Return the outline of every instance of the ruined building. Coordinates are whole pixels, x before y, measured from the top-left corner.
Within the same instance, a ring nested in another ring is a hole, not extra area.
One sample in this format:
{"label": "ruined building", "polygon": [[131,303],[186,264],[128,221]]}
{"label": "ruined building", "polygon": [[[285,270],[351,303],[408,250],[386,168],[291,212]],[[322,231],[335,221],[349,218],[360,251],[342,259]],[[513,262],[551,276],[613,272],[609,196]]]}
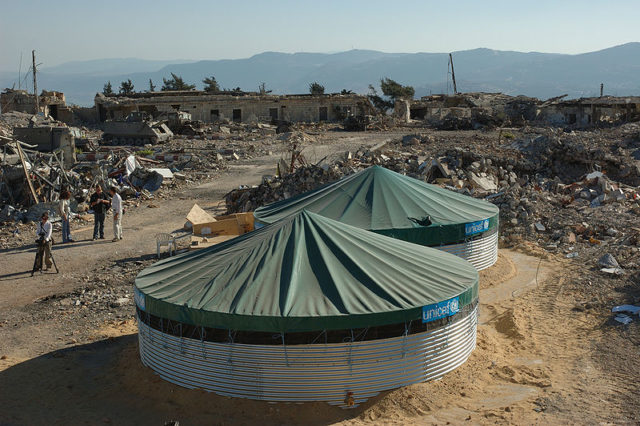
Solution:
{"label": "ruined building", "polygon": [[640,96],[623,97],[603,96],[604,97],[585,98],[570,100],[564,100],[556,99],[546,102],[541,106],[538,118],[547,123],[554,125],[562,125],[578,127],[588,127],[601,124],[618,124],[628,122],[640,121]]}
{"label": "ruined building", "polygon": [[[40,112],[56,120],[71,124],[73,121],[73,111],[67,106],[64,94],[60,92],[43,90],[39,97],[39,104]],[[5,89],[0,95],[0,112],[5,113],[13,111],[23,112],[31,114],[36,114],[36,99],[35,95],[24,90]]]}
{"label": "ruined building", "polygon": [[405,101],[401,100],[396,103],[396,115],[405,120],[422,120],[429,124],[442,129],[469,129],[488,124],[500,125],[505,123],[518,124],[536,119],[538,99],[521,96],[516,97],[497,93],[459,93],[461,94],[447,95],[441,94],[425,96],[418,100]]}
{"label": "ruined building", "polygon": [[418,100],[401,100],[396,103],[395,110],[396,116],[407,122],[411,120],[421,120],[430,125],[443,130],[477,128],[486,125],[521,125],[527,122],[538,122],[546,125],[563,126],[575,128],[640,121],[640,97],[613,97],[609,96],[563,100],[566,95],[544,101],[523,96],[511,96],[499,93],[461,93],[453,95],[442,94],[425,96]]}
{"label": "ruined building", "polygon": [[145,112],[155,117],[161,114],[176,111],[185,111],[191,114],[193,120],[200,120],[204,122],[214,122],[224,119],[240,122],[280,120],[294,122],[338,121],[352,115],[358,116],[372,114],[373,108],[366,96],[353,94],[301,95],[276,95],[238,92],[220,93],[212,93],[201,91],[164,91],[139,93],[128,96],[106,96],[100,92],[95,98],[96,113],[100,122],[112,119],[121,119],[127,116],[130,112],[137,111]]}

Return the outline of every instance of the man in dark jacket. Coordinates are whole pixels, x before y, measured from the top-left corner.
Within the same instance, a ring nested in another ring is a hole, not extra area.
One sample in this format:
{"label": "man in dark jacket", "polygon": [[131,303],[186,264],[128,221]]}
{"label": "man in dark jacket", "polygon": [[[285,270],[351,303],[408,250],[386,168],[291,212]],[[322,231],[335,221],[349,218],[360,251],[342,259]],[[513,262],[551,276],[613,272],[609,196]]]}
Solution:
{"label": "man in dark jacket", "polygon": [[99,184],[95,187],[95,193],[90,196],[90,207],[94,212],[94,223],[93,240],[99,239],[104,239],[104,224],[106,213],[109,207],[110,203],[108,196],[104,194]]}

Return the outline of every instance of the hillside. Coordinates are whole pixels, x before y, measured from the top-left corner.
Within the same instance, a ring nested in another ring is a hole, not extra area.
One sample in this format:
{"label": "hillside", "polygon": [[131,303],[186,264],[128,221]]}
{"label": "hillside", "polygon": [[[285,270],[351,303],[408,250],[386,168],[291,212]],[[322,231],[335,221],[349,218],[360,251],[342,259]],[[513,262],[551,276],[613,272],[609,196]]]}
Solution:
{"label": "hillside", "polygon": [[[138,90],[147,90],[149,78],[153,80],[159,90],[163,77],[168,77],[172,71],[200,88],[203,77],[214,75],[224,89],[239,87],[245,90],[256,90],[262,81],[275,93],[307,93],[309,82],[318,81],[330,92],[348,89],[365,94],[369,85],[386,76],[416,88],[416,96],[447,92],[447,69],[448,53],[388,53],[366,50],[353,50],[333,54],[265,52],[245,59],[227,60],[206,60],[193,62],[169,63],[174,61],[146,61],[135,59],[109,59],[68,63],[47,69],[43,67],[39,80],[39,87],[63,91],[70,102],[85,105],[92,104],[94,96],[108,79],[116,89],[120,81],[130,78]],[[542,98],[568,93],[570,97],[592,96],[599,92],[600,83],[604,83],[606,94],[617,95],[640,94],[640,43],[634,42],[598,51],[575,55],[530,52],[498,51],[485,48],[453,52],[459,91],[498,91],[514,95],[520,94]],[[0,73],[0,87],[12,87],[17,80],[17,74]]]}

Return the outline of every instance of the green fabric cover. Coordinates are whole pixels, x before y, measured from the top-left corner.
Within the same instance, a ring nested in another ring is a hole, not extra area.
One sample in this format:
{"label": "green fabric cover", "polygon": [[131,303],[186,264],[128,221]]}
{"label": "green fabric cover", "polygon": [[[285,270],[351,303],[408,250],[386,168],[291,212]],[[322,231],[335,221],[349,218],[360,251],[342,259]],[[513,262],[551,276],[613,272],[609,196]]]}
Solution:
{"label": "green fabric cover", "polygon": [[[259,223],[266,224],[273,223],[292,214],[305,210],[354,226],[406,241],[429,246],[457,243],[469,237],[464,230],[466,224],[488,219],[490,224],[486,232],[496,229],[498,223],[499,209],[493,204],[432,185],[400,174],[379,166],[374,166],[312,191],[256,209],[254,216]],[[427,227],[419,225],[408,218],[422,219],[429,215],[433,224]]]}
{"label": "green fabric cover", "polygon": [[420,320],[422,306],[459,296],[460,308],[475,301],[478,296],[478,273],[470,263],[449,253],[385,237],[304,211],[273,224],[212,247],[169,258],[143,270],[135,280],[136,300],[140,308],[156,316],[198,326],[248,331],[287,332],[358,328]]}

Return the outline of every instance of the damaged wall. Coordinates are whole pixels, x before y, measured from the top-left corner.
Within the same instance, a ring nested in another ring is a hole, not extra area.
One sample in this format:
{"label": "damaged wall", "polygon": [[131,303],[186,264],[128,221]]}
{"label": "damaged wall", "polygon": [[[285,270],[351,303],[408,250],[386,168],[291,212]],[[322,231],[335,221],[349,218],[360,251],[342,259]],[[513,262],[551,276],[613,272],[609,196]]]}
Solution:
{"label": "damaged wall", "polygon": [[[66,99],[62,92],[43,90],[39,97],[39,104],[40,110],[44,115],[69,124],[73,124],[73,112],[66,104]],[[7,113],[12,111],[23,112],[31,114],[36,114],[36,97],[32,94],[24,90],[5,89],[0,95],[0,112]]]}
{"label": "damaged wall", "polygon": [[581,127],[586,127],[594,125],[609,124],[617,124],[640,121],[640,97],[617,97],[605,96],[597,98],[583,98],[575,100],[561,101],[542,106],[538,115],[538,119],[549,124],[554,125]]}
{"label": "damaged wall", "polygon": [[[497,93],[462,93],[464,94],[446,95],[442,94],[426,96],[418,100],[411,101],[409,108],[409,118],[415,120],[422,120],[436,127],[446,129],[450,128],[469,129],[485,125],[518,124],[535,119],[538,99],[521,96],[516,97]],[[400,105],[399,114],[406,118],[405,108]]]}
{"label": "damaged wall", "polygon": [[227,119],[238,122],[282,120],[296,122],[338,121],[349,115],[365,115],[373,113],[373,107],[365,96],[352,94],[346,95],[335,94],[325,95],[258,95],[212,94],[195,91],[191,92],[160,92],[137,94],[132,97],[105,97],[102,93],[95,96],[96,113],[100,121],[111,119],[122,119],[135,110],[148,112],[154,116],[164,113],[179,110],[189,112],[194,120],[200,120],[207,123]]}

